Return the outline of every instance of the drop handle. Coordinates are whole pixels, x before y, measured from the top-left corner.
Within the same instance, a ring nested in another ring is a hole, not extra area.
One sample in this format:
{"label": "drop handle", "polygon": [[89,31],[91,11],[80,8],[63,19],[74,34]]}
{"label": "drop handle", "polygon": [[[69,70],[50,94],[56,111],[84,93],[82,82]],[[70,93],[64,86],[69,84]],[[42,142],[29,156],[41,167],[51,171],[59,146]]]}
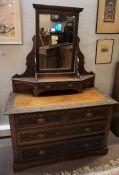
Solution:
{"label": "drop handle", "polygon": [[73,84],[70,83],[69,85],[68,83],[68,87],[73,87]]}
{"label": "drop handle", "polygon": [[51,88],[51,85],[46,85],[46,88],[49,89]]}
{"label": "drop handle", "polygon": [[45,135],[43,134],[38,134],[38,139],[44,139],[45,137]]}
{"label": "drop handle", "polygon": [[86,129],[85,127],[85,132],[87,132],[87,133],[91,131],[91,128],[87,127]]}
{"label": "drop handle", "polygon": [[87,144],[84,144],[84,146],[85,148],[89,148],[89,144],[85,143]]}
{"label": "drop handle", "polygon": [[46,151],[44,150],[40,150],[38,153],[39,157],[40,156],[46,155]]}
{"label": "drop handle", "polygon": [[42,117],[41,117],[37,119],[37,122],[40,123],[44,123],[45,121],[46,120]]}
{"label": "drop handle", "polygon": [[89,112],[90,113],[86,113],[86,117],[92,117],[93,115],[93,113]]}

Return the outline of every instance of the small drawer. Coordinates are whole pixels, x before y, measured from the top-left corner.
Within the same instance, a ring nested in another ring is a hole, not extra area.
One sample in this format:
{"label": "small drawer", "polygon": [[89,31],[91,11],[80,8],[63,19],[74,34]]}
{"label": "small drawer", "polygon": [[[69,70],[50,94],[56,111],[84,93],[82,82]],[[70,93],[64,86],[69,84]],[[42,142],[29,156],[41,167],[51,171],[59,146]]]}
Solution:
{"label": "small drawer", "polygon": [[80,89],[82,88],[80,84],[76,82],[67,82],[69,83],[64,82],[61,82],[57,83],[49,83],[45,84],[44,82],[44,85],[39,85],[40,88],[44,91],[60,90],[65,90],[70,89],[68,90],[77,89],[75,90]]}
{"label": "small drawer", "polygon": [[19,146],[26,145],[34,144],[43,143],[54,141],[57,141],[65,139],[74,138],[82,136],[92,135],[104,133],[105,131],[106,125],[106,121],[97,121],[99,122],[95,122],[85,123],[87,122],[80,124],[79,123],[75,124],[67,125],[54,127],[50,127],[39,129],[41,128],[34,129],[27,131],[23,131],[17,132],[17,142]]}
{"label": "small drawer", "polygon": [[82,89],[82,85],[81,84],[76,82],[71,82],[73,83],[67,83],[67,88],[70,89],[71,89],[81,92]]}
{"label": "small drawer", "polygon": [[55,112],[49,112],[39,113],[25,114],[21,114],[15,115],[15,119],[16,127],[17,129],[21,129],[29,127],[33,127],[35,126],[42,127],[46,126],[55,125],[62,123],[65,121],[65,112],[63,111],[59,111]]}
{"label": "small drawer", "polygon": [[100,106],[101,107],[86,108],[77,109],[68,111],[67,114],[67,118],[68,122],[81,121],[93,120],[102,119],[106,119],[108,117],[109,109],[108,107],[104,107]]}
{"label": "small drawer", "polygon": [[60,83],[49,83],[45,84],[45,82],[42,86],[41,84],[40,87],[43,91],[47,91],[58,90],[63,90],[61,89],[65,88],[65,86],[62,82],[62,86]]}
{"label": "small drawer", "polygon": [[19,161],[23,162],[24,161],[29,161],[36,160],[48,157],[54,157],[60,155],[65,155],[73,153],[86,151],[90,150],[94,150],[99,149],[104,147],[104,136],[102,135],[98,135],[100,136],[92,137],[87,137],[79,139],[75,139],[65,142],[60,142],[50,143],[46,145],[47,144],[40,146],[42,145],[35,145],[23,147],[19,147],[18,152]]}

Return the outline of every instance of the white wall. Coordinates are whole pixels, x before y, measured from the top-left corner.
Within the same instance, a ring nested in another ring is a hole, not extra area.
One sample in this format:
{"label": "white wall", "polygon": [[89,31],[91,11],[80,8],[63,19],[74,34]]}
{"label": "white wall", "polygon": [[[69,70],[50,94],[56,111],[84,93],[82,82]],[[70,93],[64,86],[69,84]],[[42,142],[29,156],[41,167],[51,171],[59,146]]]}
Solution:
{"label": "white wall", "polygon": [[40,28],[43,27],[45,31],[47,31],[49,30],[47,29],[52,27],[51,19],[50,21],[50,15],[46,14],[48,15],[41,14],[39,20],[40,18]]}
{"label": "white wall", "polygon": [[[96,76],[95,86],[99,88],[99,89],[107,94],[111,93],[112,86],[114,74],[115,62],[119,60],[119,35],[114,34],[112,35],[104,35],[106,34],[101,35],[95,34],[96,19],[97,9],[97,2],[98,0],[66,0],[43,0],[45,1],[39,0],[21,0],[21,11],[22,19],[23,41],[23,45],[6,45],[0,46],[0,121],[1,125],[6,123],[7,125],[8,121],[7,117],[3,116],[3,112],[9,95],[9,93],[12,89],[11,77],[15,74],[22,74],[25,70],[26,55],[30,52],[32,46],[32,42],[31,39],[35,32],[35,12],[32,6],[32,3],[47,4],[66,6],[83,7],[84,9],[80,16],[79,35],[81,39],[81,49],[85,56],[86,67],[88,70],[92,70],[95,72]],[[95,65],[96,40],[99,39],[103,39],[106,38],[114,38],[115,40],[113,57],[112,62],[111,64],[107,64]]]}

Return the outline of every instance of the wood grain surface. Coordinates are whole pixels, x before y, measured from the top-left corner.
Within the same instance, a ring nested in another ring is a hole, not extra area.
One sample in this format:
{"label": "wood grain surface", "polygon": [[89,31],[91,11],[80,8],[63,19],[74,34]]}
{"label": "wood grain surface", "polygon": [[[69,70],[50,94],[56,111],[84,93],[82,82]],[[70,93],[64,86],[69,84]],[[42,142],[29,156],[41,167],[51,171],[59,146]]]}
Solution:
{"label": "wood grain surface", "polygon": [[89,90],[85,90],[81,93],[72,94],[68,95],[62,95],[52,96],[34,97],[31,95],[21,94],[17,94],[15,97],[13,105],[16,108],[23,108],[40,107],[51,106],[71,104],[82,103],[88,103],[97,101],[105,101],[107,100],[106,96],[101,93],[98,91],[94,89],[87,89]]}

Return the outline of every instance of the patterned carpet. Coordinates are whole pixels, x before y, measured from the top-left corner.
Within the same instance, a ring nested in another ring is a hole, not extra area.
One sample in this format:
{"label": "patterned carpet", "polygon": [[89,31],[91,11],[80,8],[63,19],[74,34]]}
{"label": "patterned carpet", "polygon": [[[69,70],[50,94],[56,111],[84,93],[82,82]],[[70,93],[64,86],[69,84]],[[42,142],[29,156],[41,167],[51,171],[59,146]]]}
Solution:
{"label": "patterned carpet", "polygon": [[109,140],[109,151],[107,155],[103,156],[93,156],[81,159],[79,159],[71,161],[66,161],[58,163],[42,166],[31,168],[24,171],[18,173],[14,173],[12,169],[12,154],[11,139],[0,139],[0,175],[85,175],[83,174],[88,175],[119,175],[119,138],[110,133]]}

